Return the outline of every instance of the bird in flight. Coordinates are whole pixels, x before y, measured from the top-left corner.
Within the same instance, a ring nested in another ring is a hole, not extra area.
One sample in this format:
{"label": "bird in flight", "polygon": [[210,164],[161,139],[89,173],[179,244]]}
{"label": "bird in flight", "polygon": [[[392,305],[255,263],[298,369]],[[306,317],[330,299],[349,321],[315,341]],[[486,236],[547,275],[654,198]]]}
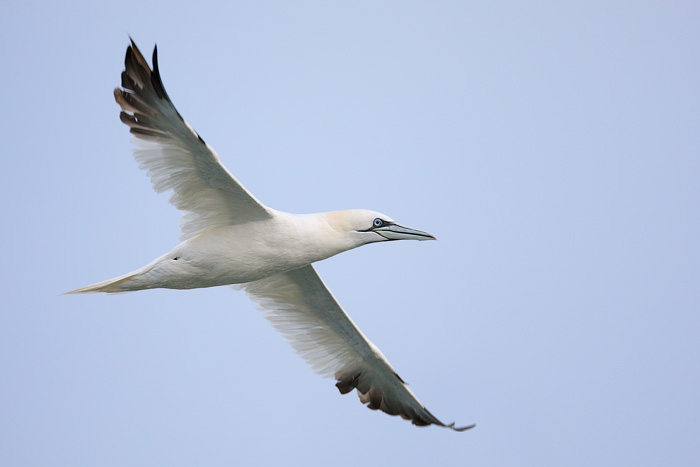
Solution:
{"label": "bird in flight", "polygon": [[75,290],[67,293],[120,293],[154,288],[189,289],[228,285],[247,292],[275,328],[286,338],[294,349],[319,374],[335,378],[342,395],[356,389],[362,403],[373,409],[400,416],[419,426],[437,425],[461,432],[473,427],[442,423],[422,405],[374,344],[360,331],[323,283],[312,264],[348,250],[370,243],[400,240],[435,240],[434,236],[426,232],[402,226],[386,215],[368,210],[348,210],[302,215],[280,212],[264,205],[245,189],[221,163],[216,153],[179,114],[165,91],[159,72],[156,46],[154,50],[152,70],[132,39],[127,49],[120,87],[115,89],[114,96],[121,109],[120,118],[135,137],[134,157],[149,177],[156,192],[173,191],[169,202],[182,211],[180,245],[136,271]]}

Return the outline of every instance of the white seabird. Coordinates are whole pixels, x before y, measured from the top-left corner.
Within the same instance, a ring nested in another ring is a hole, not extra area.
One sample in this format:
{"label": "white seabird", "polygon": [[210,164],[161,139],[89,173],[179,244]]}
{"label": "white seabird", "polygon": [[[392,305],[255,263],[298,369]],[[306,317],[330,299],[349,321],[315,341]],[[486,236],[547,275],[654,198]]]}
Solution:
{"label": "white seabird", "polygon": [[366,210],[349,210],[303,215],[284,213],[263,205],[238,182],[220,162],[215,152],[180,116],[164,89],[158,69],[157,51],[154,47],[152,70],[133,41],[127,49],[121,87],[114,90],[115,99],[122,109],[120,117],[135,137],[134,155],[141,169],[146,170],[157,192],[172,190],[171,203],[184,214],[181,220],[181,243],[169,252],[136,271],[67,293],[117,293],[155,288],[188,289],[227,285],[244,289],[264,312],[265,316],[317,373],[335,378],[342,395],[356,388],[360,399],[370,408],[408,419],[417,426],[438,425],[461,432],[474,426],[457,427],[442,423],[421,404],[378,349],[355,325],[320,279],[311,263],[369,243],[397,240],[435,240],[431,234],[399,225],[386,215]]}

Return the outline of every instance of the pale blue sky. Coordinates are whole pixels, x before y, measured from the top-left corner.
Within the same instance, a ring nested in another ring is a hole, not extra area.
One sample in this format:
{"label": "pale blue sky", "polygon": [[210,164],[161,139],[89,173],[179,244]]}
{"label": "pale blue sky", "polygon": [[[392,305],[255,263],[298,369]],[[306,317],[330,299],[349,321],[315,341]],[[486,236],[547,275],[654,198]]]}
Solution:
{"label": "pale blue sky", "polygon": [[[7,2],[0,17],[2,73],[0,127],[5,166],[1,174],[4,308],[0,320],[0,464],[16,466],[365,465],[591,466],[699,465],[700,365],[700,43],[698,2],[116,2],[67,2]],[[425,405],[440,419],[478,427],[461,435],[437,428],[424,429],[362,407],[354,394],[340,397],[331,380],[316,376],[267,323],[244,294],[225,288],[191,291],[150,291],[114,296],[59,296],[62,292],[133,270],[177,244],[179,213],[154,191],[130,155],[130,138],[111,95],[121,72],[129,33],[148,56],[157,41],[164,84],[179,111],[218,152],[225,165],[266,205],[296,213],[360,207],[385,212],[400,222],[436,234],[438,242],[399,242],[363,247],[318,264],[321,275],[358,325],[381,349]]]}

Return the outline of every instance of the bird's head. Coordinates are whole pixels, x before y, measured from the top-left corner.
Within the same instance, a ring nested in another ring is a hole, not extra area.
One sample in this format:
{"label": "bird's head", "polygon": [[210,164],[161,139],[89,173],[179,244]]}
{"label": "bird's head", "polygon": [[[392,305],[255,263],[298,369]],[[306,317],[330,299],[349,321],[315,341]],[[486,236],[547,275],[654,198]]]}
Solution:
{"label": "bird's head", "polygon": [[326,213],[330,225],[336,230],[350,236],[360,244],[396,240],[437,240],[432,234],[412,228],[401,226],[388,216],[377,212],[366,210],[343,210]]}

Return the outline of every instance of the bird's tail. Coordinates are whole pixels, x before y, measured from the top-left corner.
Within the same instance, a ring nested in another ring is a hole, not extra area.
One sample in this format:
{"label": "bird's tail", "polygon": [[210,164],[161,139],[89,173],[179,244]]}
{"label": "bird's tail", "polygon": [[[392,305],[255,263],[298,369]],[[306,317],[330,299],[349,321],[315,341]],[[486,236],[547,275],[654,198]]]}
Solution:
{"label": "bird's tail", "polygon": [[136,271],[127,274],[103,281],[90,285],[67,292],[63,295],[68,294],[95,293],[99,292],[110,293],[120,293],[135,290],[126,284],[135,276],[139,275],[140,271]]}

